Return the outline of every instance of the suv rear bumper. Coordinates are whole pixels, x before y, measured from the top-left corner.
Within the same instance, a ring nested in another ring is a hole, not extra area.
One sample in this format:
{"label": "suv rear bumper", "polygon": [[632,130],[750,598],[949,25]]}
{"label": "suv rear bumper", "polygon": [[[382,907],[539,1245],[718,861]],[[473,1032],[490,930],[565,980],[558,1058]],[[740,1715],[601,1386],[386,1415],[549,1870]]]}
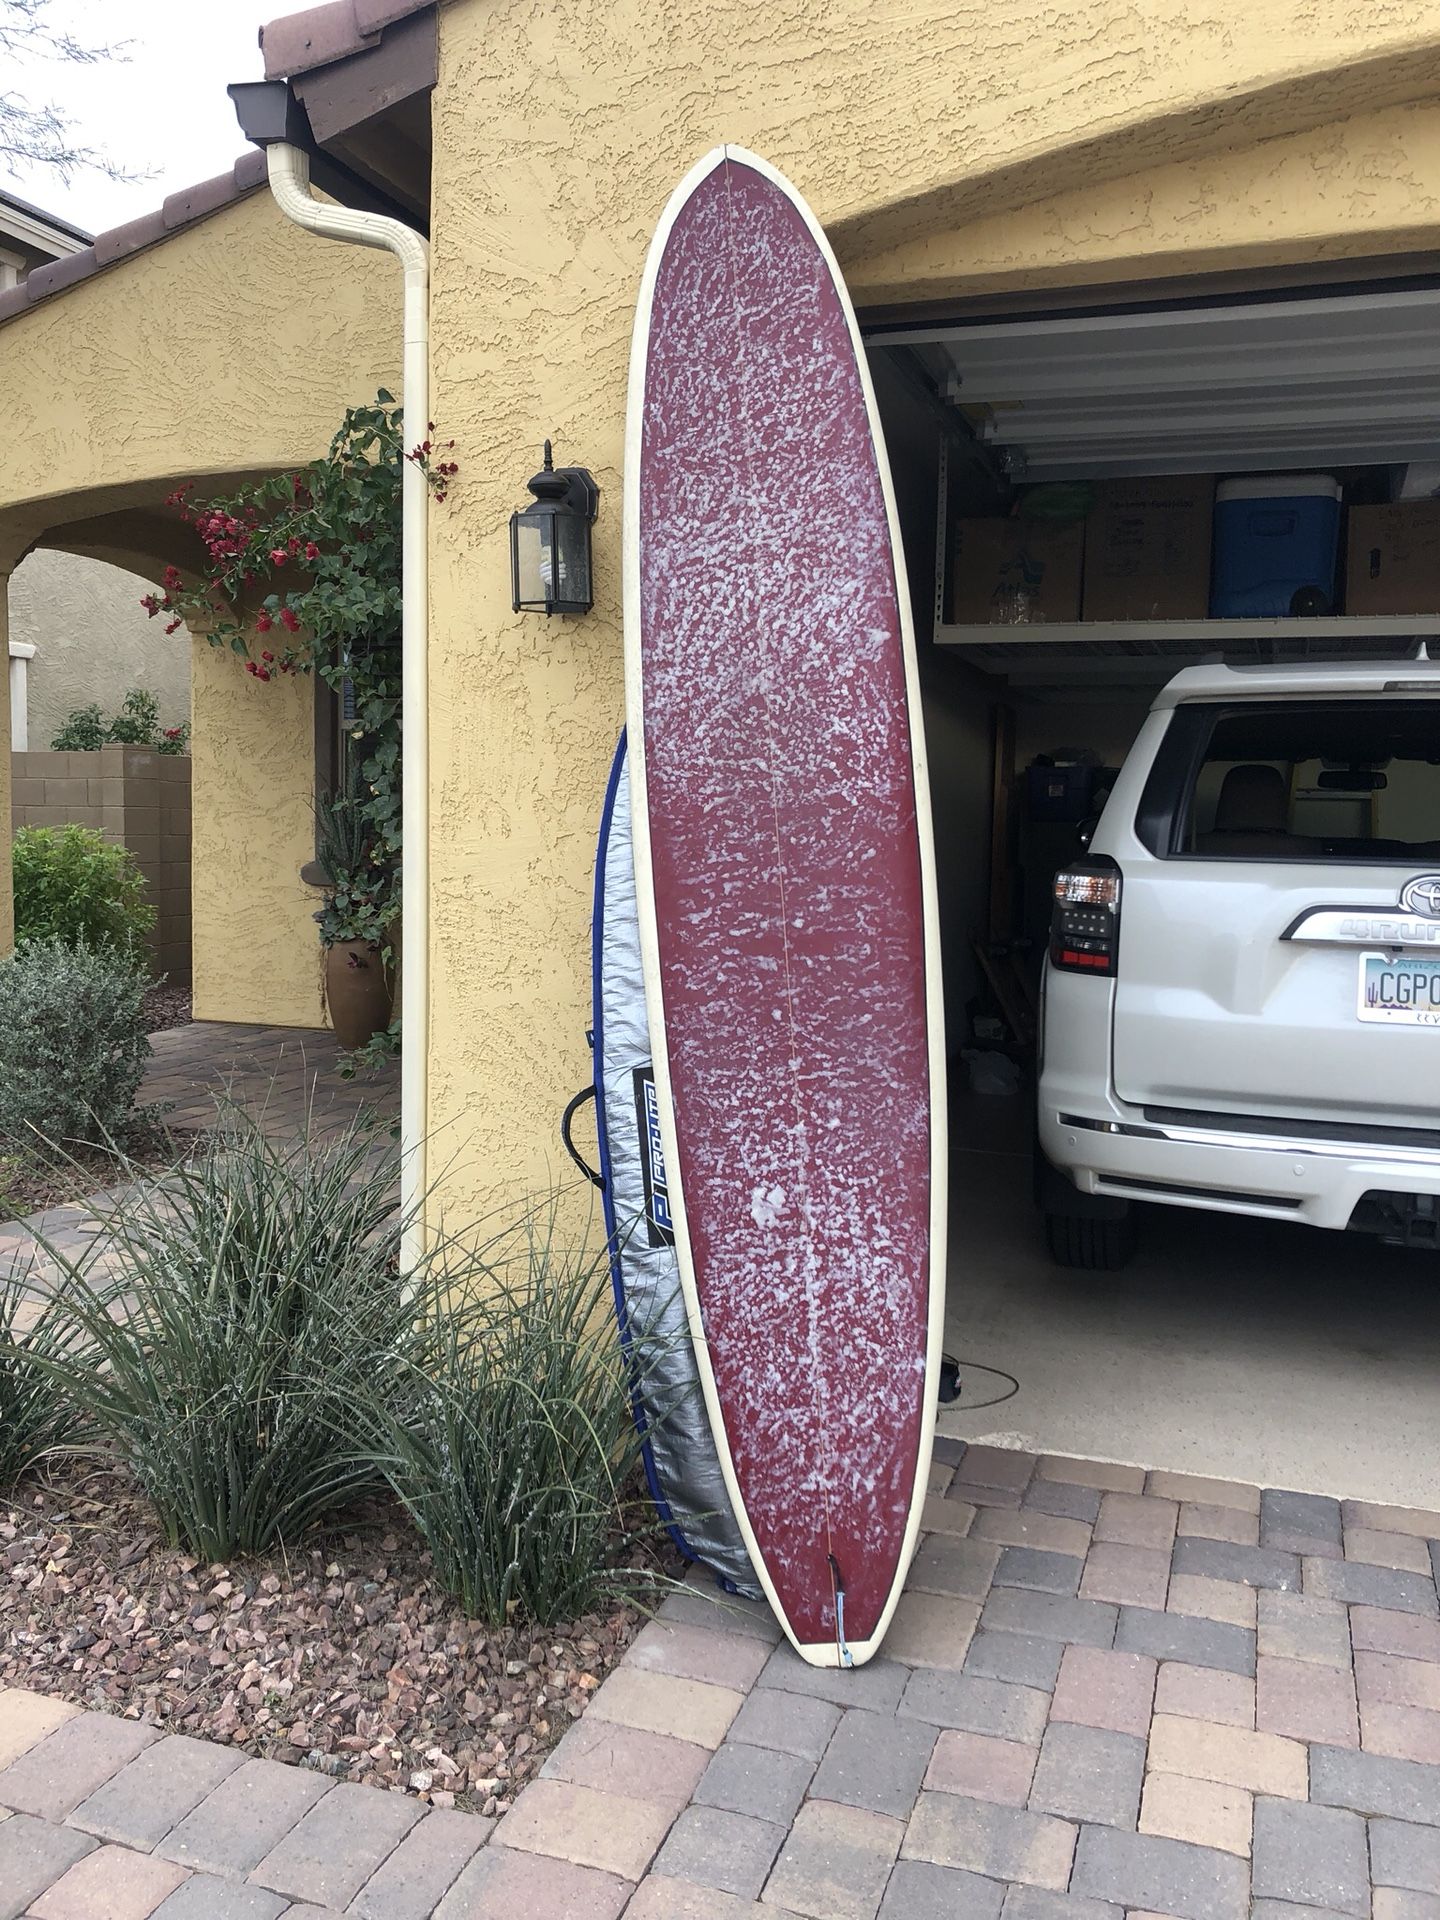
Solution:
{"label": "suv rear bumper", "polygon": [[1361,1200],[1370,1193],[1440,1196],[1440,1151],[1361,1147],[1354,1142],[1288,1138],[1157,1123],[1109,1104],[1098,1114],[1055,1109],[1042,1096],[1039,1123],[1041,1149],[1056,1167],[1064,1170],[1081,1193],[1293,1221],[1333,1230],[1347,1229]]}

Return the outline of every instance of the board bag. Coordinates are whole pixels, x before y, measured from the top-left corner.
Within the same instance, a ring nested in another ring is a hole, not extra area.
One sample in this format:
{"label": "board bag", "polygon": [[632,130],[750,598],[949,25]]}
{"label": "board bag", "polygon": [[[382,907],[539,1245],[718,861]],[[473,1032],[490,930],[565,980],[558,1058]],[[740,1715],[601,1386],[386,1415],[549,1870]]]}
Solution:
{"label": "board bag", "polygon": [[632,1401],[649,1489],[661,1519],[682,1553],[708,1567],[726,1589],[755,1598],[760,1593],[733,1512],[711,1433],[680,1283],[661,1146],[640,949],[626,743],[622,733],[608,782],[598,843],[592,928],[593,1004],[592,1046],[601,1189],[618,1324],[622,1341],[633,1360]]}

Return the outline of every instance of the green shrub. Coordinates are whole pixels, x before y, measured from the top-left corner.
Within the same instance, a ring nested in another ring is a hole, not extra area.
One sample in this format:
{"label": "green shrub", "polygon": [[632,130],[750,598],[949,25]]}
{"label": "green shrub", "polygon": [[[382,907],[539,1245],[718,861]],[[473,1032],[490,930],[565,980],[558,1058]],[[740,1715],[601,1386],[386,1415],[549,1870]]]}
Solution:
{"label": "green shrub", "polygon": [[52,751],[96,751],[109,744],[134,745],[165,754],[184,754],[187,749],[191,730],[188,722],[165,729],[160,728],[158,699],[146,689],[136,688],[127,692],[117,713],[106,722],[97,703],[72,711],[51,739]]}
{"label": "green shrub", "polygon": [[80,752],[97,751],[107,744],[107,729],[98,704],[93,704],[72,711],[51,738],[50,747],[52,751],[69,751]]}
{"label": "green shrub", "polygon": [[0,965],[0,1138],[27,1147],[40,1140],[56,1142],[101,1142],[124,1135],[150,1053],[142,1010],[148,980],[127,955],[50,938],[27,941]]}
{"label": "green shrub", "polygon": [[79,1436],[79,1420],[57,1376],[56,1363],[79,1358],[74,1330],[49,1297],[40,1299],[17,1273],[0,1271],[0,1496],[9,1492],[22,1473]]}
{"label": "green shrub", "polygon": [[53,939],[99,948],[108,945],[127,951],[135,949],[155,925],[155,911],[144,898],[145,880],[133,856],[126,848],[109,844],[99,832],[71,825],[63,827],[24,827],[14,834],[12,858],[16,943]]}
{"label": "green shrub", "polygon": [[357,1440],[357,1407],[383,1408],[416,1322],[395,1273],[399,1212],[377,1158],[381,1141],[363,1121],[325,1138],[269,1139],[257,1122],[233,1110],[197,1154],[102,1213],[102,1244],[116,1255],[114,1282],[99,1285],[55,1248],[48,1249],[67,1276],[62,1306],[100,1361],[70,1369],[69,1390],[151,1499],[168,1540],[213,1562],[272,1549],[382,1480]]}
{"label": "green shrub", "polygon": [[145,689],[135,688],[125,694],[120,710],[111,719],[107,731],[108,743],[153,748],[160,738],[158,702],[154,694]]}
{"label": "green shrub", "polygon": [[630,1411],[626,1363],[614,1330],[607,1259],[557,1245],[553,1205],[502,1233],[476,1257],[439,1259],[417,1299],[418,1352],[409,1361],[410,1390],[401,1402],[384,1405],[376,1445],[391,1484],[430,1549],[437,1577],[471,1617],[502,1627],[516,1610],[539,1625],[571,1619],[650,1581],[633,1567],[617,1564],[624,1495],[640,1455]]}

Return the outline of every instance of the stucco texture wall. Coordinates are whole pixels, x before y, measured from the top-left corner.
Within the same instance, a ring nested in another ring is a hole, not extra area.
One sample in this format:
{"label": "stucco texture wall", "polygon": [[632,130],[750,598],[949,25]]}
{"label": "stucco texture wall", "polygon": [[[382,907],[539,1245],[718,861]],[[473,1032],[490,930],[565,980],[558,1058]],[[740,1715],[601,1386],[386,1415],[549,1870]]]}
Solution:
{"label": "stucco texture wall", "polygon": [[[199,497],[225,491],[239,478],[294,467],[324,451],[346,405],[397,385],[400,354],[400,279],[388,257],[303,234],[261,190],[15,316],[0,327],[0,358],[5,366],[7,427],[0,439],[0,570],[37,544],[124,566],[154,583],[167,563],[192,566],[198,553],[163,500],[181,480],[195,479]],[[203,639],[193,644],[195,996],[201,1017],[303,1026],[323,1025],[313,896],[297,875],[312,850],[313,732],[309,682],[254,684],[231,653],[215,653]],[[0,820],[9,818],[8,756],[0,756]],[[8,943],[8,889],[0,888],[0,952]],[[165,639],[154,625],[148,636],[157,654]]]}
{"label": "stucco texture wall", "polygon": [[847,263],[856,301],[877,305],[940,299],[1053,284],[1061,262],[1066,283],[1076,286],[1107,281],[1366,258],[1433,247],[1440,224],[1440,104],[1426,101],[1388,109],[1107,180],[1092,180],[1027,206],[937,231]]}
{"label": "stucco texture wall", "polygon": [[192,742],[192,942],[195,1018],[314,1028],[324,1025],[320,938],[311,917],[322,897],[298,878],[301,866],[313,856],[313,680],[299,674],[263,684],[242,671],[234,655],[199,638],[193,643],[194,727]]}
{"label": "stucco texture wall", "polygon": [[[694,159],[726,139],[753,147],[790,174],[827,226],[860,297],[925,298],[909,277],[964,278],[938,241],[987,223],[987,284],[1068,283],[1130,276],[1200,246],[1221,257],[1263,246],[1317,258],[1342,235],[1364,246],[1379,192],[1392,238],[1397,206],[1416,204],[1428,233],[1433,176],[1384,188],[1385,155],[1406,138],[1408,103],[1434,95],[1440,18],[1426,0],[1271,0],[1020,0],[1006,8],[945,0],[829,0],[821,7],[748,0],[623,0],[588,10],[537,0],[451,0],[440,11],[441,80],[435,99],[433,410],[443,436],[456,438],[463,472],[434,525],[431,1131],[446,1142],[451,1217],[501,1190],[543,1182],[558,1167],[554,1123],[565,1097],[586,1080],[588,883],[605,768],[621,722],[620,491],[628,343],[644,251],[667,196]],[[561,459],[590,466],[603,489],[596,541],[597,606],[583,622],[548,622],[509,611],[505,524],[547,434]],[[1311,140],[1288,167],[1267,143]]]}
{"label": "stucco texture wall", "polygon": [[16,568],[10,583],[10,639],[33,644],[37,650],[27,669],[29,744],[32,749],[48,749],[53,733],[73,710],[98,702],[106,719],[114,714],[130,689],[141,688],[157,697],[162,727],[182,724],[190,718],[190,643],[184,631],[168,637],[139,605],[140,595],[152,590],[152,581],[102,562],[53,551],[36,551]]}

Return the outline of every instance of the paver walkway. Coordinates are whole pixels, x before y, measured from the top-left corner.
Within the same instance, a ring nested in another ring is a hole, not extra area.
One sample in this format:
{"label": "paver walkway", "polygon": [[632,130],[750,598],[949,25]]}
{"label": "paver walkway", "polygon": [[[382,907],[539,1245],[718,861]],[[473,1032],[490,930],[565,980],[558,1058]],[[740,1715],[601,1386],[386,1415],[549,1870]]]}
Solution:
{"label": "paver walkway", "polygon": [[[341,1048],[330,1032],[195,1021],[151,1035],[152,1060],[138,1097],[138,1106],[166,1103],[166,1124],[183,1133],[215,1124],[217,1096],[224,1096],[260,1121],[268,1135],[299,1135],[308,1121],[319,1135],[367,1111],[385,1120],[398,1112],[398,1060],[348,1082],[339,1075]],[[46,1209],[21,1220],[0,1222],[0,1272],[43,1273],[47,1263],[34,1242],[37,1231],[67,1258],[78,1259],[96,1238],[96,1208],[114,1200],[113,1192]]]}
{"label": "paver walkway", "polygon": [[840,1920],[1245,1920],[1440,1920],[1440,1515],[941,1441],[924,1538],[882,1657],[849,1675],[807,1668],[786,1648],[764,1607],[738,1602],[723,1613],[695,1590],[673,1595],[499,1824],[378,1793],[21,1694],[0,1695],[0,1920],[296,1920],[341,1914],[362,1920]]}
{"label": "paver walkway", "polygon": [[151,1035],[152,1062],[139,1095],[139,1104],[171,1102],[167,1120],[173,1128],[201,1127],[214,1123],[216,1093],[225,1089],[240,1106],[262,1119],[268,1131],[299,1132],[310,1109],[318,1125],[345,1122],[363,1110],[392,1114],[398,1107],[398,1060],[349,1082],[341,1078],[337,1067],[343,1051],[331,1032],[198,1021]]}

